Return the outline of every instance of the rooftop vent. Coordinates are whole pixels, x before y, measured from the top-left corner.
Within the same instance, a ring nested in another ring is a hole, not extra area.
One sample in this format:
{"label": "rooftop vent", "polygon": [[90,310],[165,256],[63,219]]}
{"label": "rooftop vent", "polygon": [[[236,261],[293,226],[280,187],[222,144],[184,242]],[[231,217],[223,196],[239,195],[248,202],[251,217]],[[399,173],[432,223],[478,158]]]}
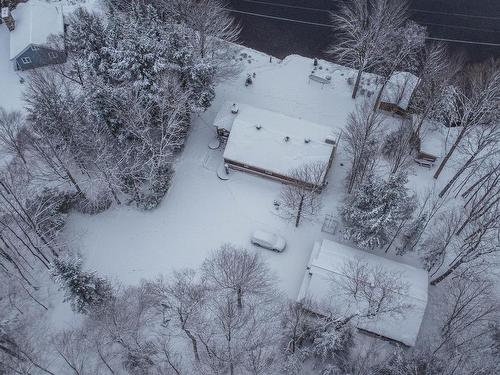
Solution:
{"label": "rooftop vent", "polygon": [[237,104],[235,103],[233,103],[231,107],[231,113],[236,114],[238,113],[239,109]]}
{"label": "rooftop vent", "polygon": [[305,138],[304,141],[306,144],[309,143],[310,143],[311,139],[309,138]]}
{"label": "rooftop vent", "polygon": [[285,142],[287,142],[291,139],[290,138],[289,136],[285,136],[284,139]]}
{"label": "rooftop vent", "polygon": [[259,124],[255,126],[257,130],[259,130],[263,127]]}

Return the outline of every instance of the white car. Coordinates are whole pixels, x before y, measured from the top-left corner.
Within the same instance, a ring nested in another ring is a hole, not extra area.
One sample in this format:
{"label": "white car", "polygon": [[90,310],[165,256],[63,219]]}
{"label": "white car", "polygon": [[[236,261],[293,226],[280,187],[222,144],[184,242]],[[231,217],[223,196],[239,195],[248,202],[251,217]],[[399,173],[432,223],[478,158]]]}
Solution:
{"label": "white car", "polygon": [[260,247],[261,247],[278,252],[282,252],[286,246],[286,240],[282,237],[276,234],[260,230],[257,230],[252,233],[251,239],[251,243]]}

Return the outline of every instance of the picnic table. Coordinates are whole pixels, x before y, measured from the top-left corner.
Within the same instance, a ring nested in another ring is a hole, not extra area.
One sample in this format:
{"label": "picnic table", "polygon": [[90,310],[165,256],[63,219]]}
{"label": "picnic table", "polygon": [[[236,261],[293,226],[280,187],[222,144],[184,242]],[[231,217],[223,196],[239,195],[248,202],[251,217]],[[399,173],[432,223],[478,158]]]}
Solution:
{"label": "picnic table", "polygon": [[324,85],[326,84],[330,84],[332,79],[331,72],[326,70],[327,69],[321,69],[315,68],[317,69],[312,70],[310,75],[309,76],[309,81],[314,81],[320,83]]}
{"label": "picnic table", "polygon": [[421,166],[429,169],[434,166],[434,161],[433,161],[429,159],[424,159],[414,158],[415,162]]}

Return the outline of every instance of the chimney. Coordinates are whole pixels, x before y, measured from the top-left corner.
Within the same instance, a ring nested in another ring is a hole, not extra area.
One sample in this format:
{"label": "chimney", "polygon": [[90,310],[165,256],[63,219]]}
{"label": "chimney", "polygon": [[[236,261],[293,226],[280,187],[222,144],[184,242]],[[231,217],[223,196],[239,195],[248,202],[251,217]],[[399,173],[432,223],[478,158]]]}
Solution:
{"label": "chimney", "polygon": [[336,145],[336,140],[332,137],[334,136],[327,136],[325,140],[325,143],[332,145]]}
{"label": "chimney", "polygon": [[2,7],[1,10],[1,16],[2,20],[6,25],[9,30],[9,31],[13,31],[15,28],[15,21],[10,11],[9,7]]}

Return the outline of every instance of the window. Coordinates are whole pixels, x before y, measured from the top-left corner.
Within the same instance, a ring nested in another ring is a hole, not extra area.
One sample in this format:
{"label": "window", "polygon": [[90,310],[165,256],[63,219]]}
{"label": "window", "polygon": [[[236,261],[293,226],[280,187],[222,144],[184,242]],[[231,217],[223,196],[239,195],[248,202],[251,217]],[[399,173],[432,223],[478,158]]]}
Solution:
{"label": "window", "polygon": [[56,59],[57,57],[57,53],[55,52],[49,52],[48,54],[51,59]]}
{"label": "window", "polygon": [[35,45],[32,45],[31,48],[32,51],[38,51],[39,49],[39,47]]}
{"label": "window", "polygon": [[30,57],[23,57],[21,60],[23,64],[30,64],[32,61]]}

